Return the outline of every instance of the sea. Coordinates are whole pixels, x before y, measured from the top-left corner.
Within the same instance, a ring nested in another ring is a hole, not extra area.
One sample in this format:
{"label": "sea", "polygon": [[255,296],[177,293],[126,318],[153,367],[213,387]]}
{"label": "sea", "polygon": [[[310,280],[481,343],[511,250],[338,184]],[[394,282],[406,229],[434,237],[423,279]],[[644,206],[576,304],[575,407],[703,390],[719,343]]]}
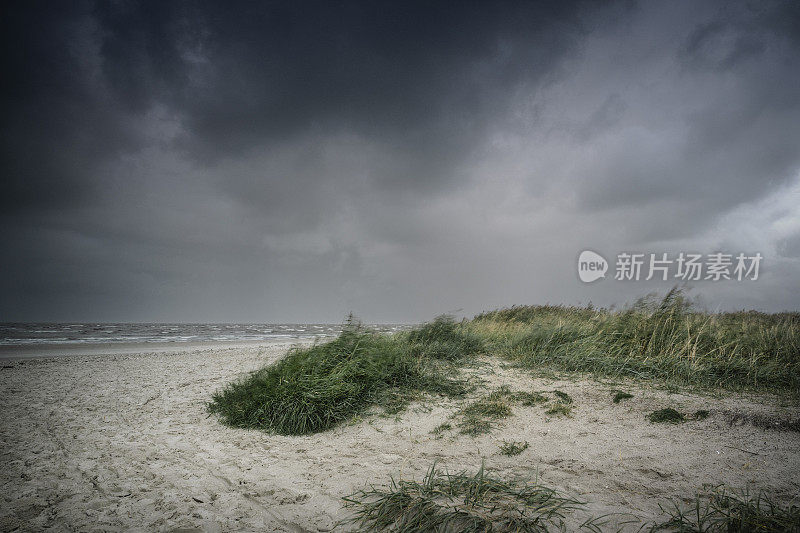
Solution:
{"label": "sea", "polygon": [[[0,346],[32,346],[159,343],[238,342],[289,340],[321,339],[337,336],[342,330],[342,324],[272,324],[164,323],[0,323]],[[404,324],[364,324],[368,328],[381,332],[394,332],[411,327]]]}

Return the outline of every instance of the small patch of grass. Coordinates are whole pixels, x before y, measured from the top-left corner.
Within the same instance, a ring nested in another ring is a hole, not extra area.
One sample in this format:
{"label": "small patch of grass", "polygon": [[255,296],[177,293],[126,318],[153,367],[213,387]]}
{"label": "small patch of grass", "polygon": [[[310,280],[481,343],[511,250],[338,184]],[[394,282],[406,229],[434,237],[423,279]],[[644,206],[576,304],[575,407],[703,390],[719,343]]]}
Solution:
{"label": "small patch of grass", "polygon": [[567,404],[557,402],[550,405],[550,407],[546,410],[546,414],[551,415],[562,415],[567,417],[571,417],[572,406]]}
{"label": "small patch of grass", "polygon": [[612,399],[613,403],[619,403],[620,401],[628,399],[633,398],[633,395],[627,392],[621,391],[615,391],[615,393]]}
{"label": "small patch of grass", "polygon": [[674,409],[670,408],[665,408],[653,412],[648,415],[649,420],[654,423],[666,423],[677,424],[685,421],[685,416]]}
{"label": "small patch of grass", "polygon": [[800,531],[800,506],[780,506],[761,493],[754,497],[745,492],[739,495],[731,494],[723,488],[716,487],[705,493],[699,494],[686,505],[673,504],[668,508],[660,507],[669,516],[665,521],[651,525],[651,531],[710,532],[753,532],[776,533]]}
{"label": "small patch of grass", "polygon": [[774,416],[755,413],[753,414],[749,413],[729,412],[727,416],[730,426],[748,424],[757,427],[765,429],[800,432],[800,418],[788,419],[779,418]]}
{"label": "small patch of grass", "polygon": [[520,391],[513,393],[513,399],[519,403],[524,406],[533,406],[547,402],[548,398],[541,393],[535,392]]}
{"label": "small patch of grass", "polygon": [[508,417],[512,414],[510,403],[510,391],[506,388],[502,388],[471,403],[459,411],[458,415],[462,418],[458,424],[462,433],[470,435],[477,435],[487,433],[492,429],[492,421]]}
{"label": "small patch of grass", "polygon": [[433,429],[431,432],[433,434],[438,438],[441,437],[444,432],[452,430],[453,428],[452,424],[448,423],[442,423]]}
{"label": "small patch of grass", "polygon": [[574,402],[571,396],[566,393],[562,391],[556,390],[553,391],[553,393],[557,398],[559,402],[566,404],[570,404]]}
{"label": "small patch of grass", "polygon": [[563,391],[555,390],[551,392],[555,395],[555,400],[547,405],[548,409],[544,412],[549,415],[562,415],[570,418],[573,406],[573,398]]}
{"label": "small patch of grass", "polygon": [[696,410],[692,415],[692,419],[695,420],[702,420],[706,419],[709,415],[710,414],[708,410]]}
{"label": "small patch of grass", "polygon": [[541,532],[551,530],[563,531],[565,515],[583,504],[575,499],[562,496],[555,491],[538,484],[511,483],[489,476],[482,465],[476,474],[470,475],[463,472],[457,474],[441,473],[434,464],[421,482],[414,481],[392,480],[388,487],[363,490],[345,498],[346,506],[356,509],[351,522],[363,530],[412,533],[436,531],[481,532]]}
{"label": "small patch of grass", "polygon": [[500,454],[507,456],[515,456],[520,454],[529,447],[529,443],[526,441],[523,442],[507,441],[504,440],[500,447]]}
{"label": "small patch of grass", "polygon": [[492,421],[511,416],[512,412],[511,406],[517,403],[527,406],[546,404],[546,414],[571,416],[573,399],[566,393],[559,391],[551,391],[555,397],[552,401],[547,395],[537,392],[513,391],[507,386],[502,386],[485,396],[476,400],[456,413],[460,420],[458,425],[461,429],[461,433],[474,436],[490,432],[493,427]]}

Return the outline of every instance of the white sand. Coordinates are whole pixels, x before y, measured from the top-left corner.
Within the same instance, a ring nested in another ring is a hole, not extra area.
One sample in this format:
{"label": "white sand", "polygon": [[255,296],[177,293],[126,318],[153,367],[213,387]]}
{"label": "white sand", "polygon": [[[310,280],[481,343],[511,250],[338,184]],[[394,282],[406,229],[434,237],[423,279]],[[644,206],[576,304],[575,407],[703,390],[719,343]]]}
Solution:
{"label": "white sand", "polygon": [[[627,386],[636,398],[619,404],[610,402],[612,385],[588,381],[556,381],[532,377],[492,362],[476,370],[494,386],[506,384],[517,390],[563,390],[575,398],[574,417],[546,417],[543,407],[514,407],[514,416],[502,422],[492,434],[474,438],[450,432],[438,440],[429,432],[456,411],[460,402],[435,400],[414,405],[398,418],[372,416],[325,433],[296,438],[228,428],[206,413],[205,406],[214,390],[285,353],[287,344],[273,346],[202,349],[172,353],[98,355],[0,362],[0,455],[3,467],[0,476],[0,531],[78,530],[83,531],[259,530],[276,531],[327,531],[348,514],[340,498],[368,483],[381,485],[391,477],[420,478],[435,459],[448,470],[477,469],[484,458],[488,469],[505,478],[539,476],[543,483],[590,501],[591,512],[627,511],[649,520],[658,515],[658,499],[688,497],[706,483],[763,489],[784,503],[800,493],[800,433],[762,429],[747,424],[730,427],[725,411],[755,412],[786,418],[797,414],[797,405],[778,405],[774,399],[734,396],[714,398]],[[708,419],[675,426],[650,424],[645,414],[668,405],[689,413],[704,407],[712,412]],[[530,447],[518,457],[503,457],[496,452],[503,439],[530,442]]]}

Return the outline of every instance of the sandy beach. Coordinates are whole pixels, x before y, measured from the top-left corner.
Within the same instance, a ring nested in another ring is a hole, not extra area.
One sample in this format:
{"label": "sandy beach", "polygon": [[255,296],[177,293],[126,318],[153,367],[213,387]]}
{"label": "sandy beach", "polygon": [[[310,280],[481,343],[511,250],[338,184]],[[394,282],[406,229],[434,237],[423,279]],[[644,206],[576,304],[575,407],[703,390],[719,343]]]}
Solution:
{"label": "sandy beach", "polygon": [[[658,502],[690,497],[706,483],[765,491],[782,503],[800,494],[800,433],[736,420],[736,414],[762,415],[762,419],[781,420],[795,416],[798,407],[766,396],[688,394],[626,385],[635,398],[614,405],[610,393],[617,385],[590,380],[537,378],[488,358],[470,371],[485,379],[488,388],[506,385],[516,390],[563,390],[574,398],[573,417],[547,416],[541,407],[519,407],[490,434],[472,438],[454,431],[438,436],[431,431],[449,418],[464,401],[432,399],[415,403],[397,417],[371,413],[329,432],[299,437],[280,436],[226,427],[205,410],[213,391],[284,354],[290,345],[284,342],[267,345],[198,347],[146,353],[119,353],[3,361],[0,371],[0,454],[2,458],[0,530],[5,531],[256,531],[328,531],[348,515],[341,498],[369,484],[382,485],[394,478],[421,478],[434,461],[451,471],[476,470],[484,460],[487,469],[506,478],[532,478],[585,500],[591,513],[626,512],[646,521],[659,517]],[[647,413],[669,405],[688,413],[707,408],[710,417],[677,425],[660,425],[647,422]],[[502,457],[497,450],[502,440],[529,441],[530,447],[517,457]],[[612,525],[631,518],[627,516],[612,519]]]}

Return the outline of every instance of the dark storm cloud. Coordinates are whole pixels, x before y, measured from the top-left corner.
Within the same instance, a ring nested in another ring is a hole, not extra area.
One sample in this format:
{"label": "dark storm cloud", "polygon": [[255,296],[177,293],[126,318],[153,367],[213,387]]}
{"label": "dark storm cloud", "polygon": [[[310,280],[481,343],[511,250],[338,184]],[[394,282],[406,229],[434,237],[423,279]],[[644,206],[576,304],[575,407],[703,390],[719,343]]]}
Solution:
{"label": "dark storm cloud", "polygon": [[81,34],[86,30],[87,14],[79,4],[60,3],[56,5],[11,4],[5,8],[0,34],[2,53],[2,139],[1,143],[3,183],[2,205],[4,213],[43,206],[73,205],[84,202],[92,193],[92,176],[99,162],[123,148],[129,149],[136,147],[113,103],[108,101],[92,87],[90,50],[86,50]]}
{"label": "dark storm cloud", "polygon": [[[389,147],[388,162],[372,173],[370,182],[389,189],[436,191],[453,179],[452,167],[481,140],[488,122],[507,112],[507,94],[546,75],[582,30],[571,3],[452,3],[405,2],[393,4],[360,2],[306,4],[289,2],[268,4],[238,3],[181,4],[106,5],[97,12],[104,36],[101,48],[103,71],[115,96],[131,109],[142,109],[155,95],[179,116],[185,132],[175,143],[205,165],[300,139],[344,132]],[[258,188],[281,188],[286,176],[252,175],[257,183],[226,181],[219,186],[245,201],[269,202]],[[305,188],[301,178],[293,177],[297,188]]]}
{"label": "dark storm cloud", "polygon": [[582,246],[612,250],[666,246],[748,246],[774,252],[776,278],[757,289],[718,294],[735,302],[768,302],[771,294],[781,294],[775,305],[799,305],[786,299],[781,288],[792,283],[799,215],[783,200],[800,170],[800,10],[794,2],[729,3],[409,2],[84,2],[61,4],[17,3],[2,20],[2,128],[0,164],[3,180],[0,246],[8,252],[0,287],[4,295],[0,318],[134,320],[337,320],[352,309],[373,320],[421,319],[443,311],[534,301],[621,300],[638,288],[576,286],[571,262]]}

